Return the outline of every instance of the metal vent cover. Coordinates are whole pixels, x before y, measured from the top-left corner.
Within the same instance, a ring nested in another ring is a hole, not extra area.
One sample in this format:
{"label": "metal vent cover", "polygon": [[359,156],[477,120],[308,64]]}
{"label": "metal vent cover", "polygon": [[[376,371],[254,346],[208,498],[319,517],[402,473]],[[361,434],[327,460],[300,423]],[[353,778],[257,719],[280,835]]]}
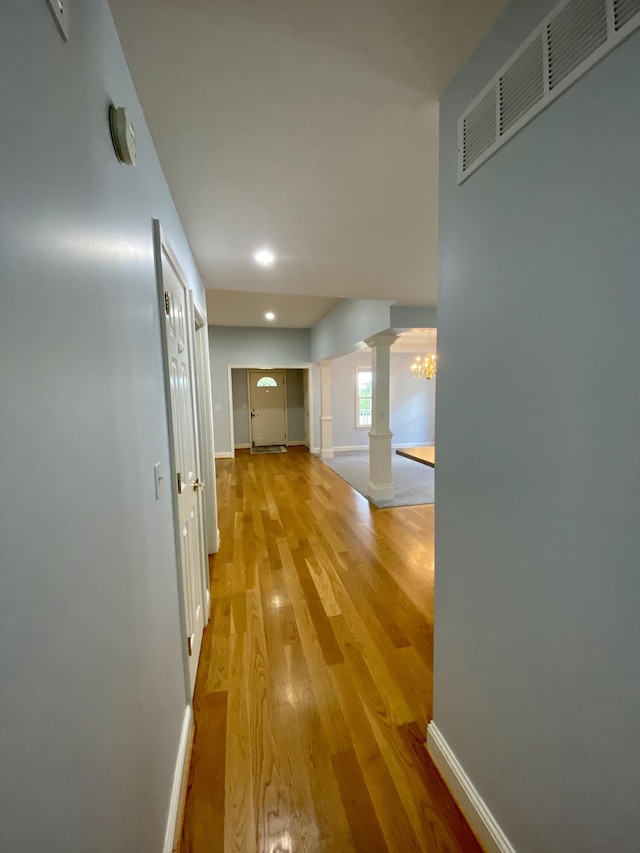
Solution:
{"label": "metal vent cover", "polygon": [[606,0],[570,0],[558,14],[547,25],[549,73],[549,85],[552,90],[607,40],[607,17]]}
{"label": "metal vent cover", "polygon": [[640,0],[561,0],[482,90],[461,116],[458,123],[458,183],[462,183],[503,145],[611,51],[640,27]]}
{"label": "metal vent cover", "polygon": [[636,15],[640,13],[640,0],[614,0],[614,25],[617,32],[623,27]]}
{"label": "metal vent cover", "polygon": [[494,144],[496,139],[496,124],[495,120],[496,106],[496,94],[494,86],[482,99],[466,117],[463,124],[464,169],[469,169],[478,158]]}
{"label": "metal vent cover", "polygon": [[533,41],[512,64],[500,78],[500,134],[504,135],[528,110],[544,96],[544,67],[543,38],[541,33]]}

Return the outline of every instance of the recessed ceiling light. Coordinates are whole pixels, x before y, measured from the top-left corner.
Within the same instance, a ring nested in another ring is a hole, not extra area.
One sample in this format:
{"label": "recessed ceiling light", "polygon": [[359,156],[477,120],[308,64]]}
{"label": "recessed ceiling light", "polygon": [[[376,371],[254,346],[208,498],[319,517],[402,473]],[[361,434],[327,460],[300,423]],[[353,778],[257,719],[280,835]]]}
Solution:
{"label": "recessed ceiling light", "polygon": [[259,265],[265,267],[272,267],[276,259],[275,253],[269,247],[262,247],[255,252],[253,256],[254,261]]}
{"label": "recessed ceiling light", "polygon": [[275,314],[272,312],[270,311],[265,313],[265,319],[269,321],[273,321],[275,318]]}

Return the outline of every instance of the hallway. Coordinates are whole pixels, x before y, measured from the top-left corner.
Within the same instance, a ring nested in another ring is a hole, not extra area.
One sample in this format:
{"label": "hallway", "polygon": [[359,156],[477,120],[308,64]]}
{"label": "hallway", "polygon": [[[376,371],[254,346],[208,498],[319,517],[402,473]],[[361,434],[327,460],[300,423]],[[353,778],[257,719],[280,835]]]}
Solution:
{"label": "hallway", "polygon": [[221,550],[211,561],[212,619],[206,631],[194,698],[195,734],[181,847],[182,853],[320,851],[465,851],[481,851],[422,746],[432,710],[433,562],[433,505],[378,510],[306,450],[293,448],[287,454],[255,456],[244,450],[233,460],[217,460]]}

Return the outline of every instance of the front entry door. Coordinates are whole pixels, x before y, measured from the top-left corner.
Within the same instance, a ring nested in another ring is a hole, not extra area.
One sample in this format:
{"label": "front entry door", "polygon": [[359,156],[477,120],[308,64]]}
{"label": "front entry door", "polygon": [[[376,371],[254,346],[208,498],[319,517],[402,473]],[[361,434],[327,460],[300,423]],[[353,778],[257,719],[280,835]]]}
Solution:
{"label": "front entry door", "polygon": [[177,504],[185,626],[191,690],[193,692],[205,621],[205,590],[203,581],[206,563],[198,502],[198,492],[201,485],[198,478],[193,385],[192,337],[189,330],[190,319],[189,304],[186,286],[166,245],[162,243],[162,266],[163,304],[166,325],[167,363],[175,470],[172,479]]}
{"label": "front entry door", "polygon": [[249,388],[249,396],[251,411],[251,436],[252,446],[286,445],[286,400],[284,371],[261,371],[249,370],[248,374]]}

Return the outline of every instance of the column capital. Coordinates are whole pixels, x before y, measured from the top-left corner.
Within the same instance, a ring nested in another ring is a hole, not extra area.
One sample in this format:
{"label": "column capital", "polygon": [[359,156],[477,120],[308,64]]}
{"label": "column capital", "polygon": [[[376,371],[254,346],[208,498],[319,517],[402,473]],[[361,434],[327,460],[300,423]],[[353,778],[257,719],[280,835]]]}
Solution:
{"label": "column capital", "polygon": [[371,348],[375,346],[390,346],[398,339],[399,335],[392,333],[384,333],[368,337],[365,341],[366,345]]}
{"label": "column capital", "polygon": [[326,359],[318,359],[316,363],[322,367],[330,366],[332,363],[334,359],[328,359],[324,358]]}

